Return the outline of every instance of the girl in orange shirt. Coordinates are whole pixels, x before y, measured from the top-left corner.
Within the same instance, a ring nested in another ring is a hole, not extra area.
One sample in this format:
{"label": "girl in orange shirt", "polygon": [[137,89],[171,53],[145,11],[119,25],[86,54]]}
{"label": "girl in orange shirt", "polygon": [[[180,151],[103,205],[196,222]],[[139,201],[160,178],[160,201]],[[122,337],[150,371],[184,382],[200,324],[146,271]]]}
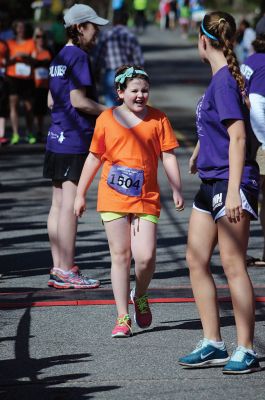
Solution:
{"label": "girl in orange shirt", "polygon": [[[161,158],[168,180],[173,192],[173,199],[177,210],[182,210],[184,206],[181,190],[181,181],[178,163],[174,154],[174,150],[178,144],[170,123],[164,113],[147,105],[149,94],[149,78],[146,72],[140,67],[126,65],[119,68],[116,73],[115,82],[121,105],[104,111],[98,118],[88,156],[78,185],[74,208],[75,215],[81,217],[86,207],[85,195],[100,166],[103,165],[98,191],[98,203],[97,208],[104,223],[111,255],[111,276],[114,295],[116,301],[118,316],[115,327],[112,332],[112,337],[128,337],[132,335],[131,322],[128,311],[129,284],[131,257],[135,260],[135,273],[136,285],[130,296],[135,308],[134,320],[140,328],[148,328],[153,320],[146,293],[155,268],[157,224],[160,213],[160,198],[157,180],[158,159]],[[142,245],[148,242],[148,246]]]}

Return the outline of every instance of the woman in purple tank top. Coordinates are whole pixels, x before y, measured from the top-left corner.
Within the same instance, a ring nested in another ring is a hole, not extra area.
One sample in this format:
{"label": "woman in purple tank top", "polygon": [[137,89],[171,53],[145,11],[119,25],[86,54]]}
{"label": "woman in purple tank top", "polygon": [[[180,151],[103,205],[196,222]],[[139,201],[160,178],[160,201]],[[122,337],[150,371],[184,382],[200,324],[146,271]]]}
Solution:
{"label": "woman in purple tank top", "polygon": [[[212,79],[204,95],[199,101],[196,114],[198,143],[190,161],[190,173],[198,173],[202,181],[200,189],[195,198],[189,224],[187,258],[193,292],[203,327],[203,337],[193,352],[180,358],[179,363],[187,368],[218,365],[223,367],[223,374],[242,374],[260,370],[258,358],[253,348],[255,313],[254,315],[255,303],[252,285],[246,267],[246,253],[248,242],[250,219],[257,219],[258,167],[253,156],[250,137],[249,113],[246,104],[248,100],[245,93],[245,85],[232,45],[236,29],[234,18],[229,14],[222,12],[213,12],[205,15],[200,30],[198,42],[199,53],[202,60],[210,65],[212,72]],[[222,264],[228,283],[231,295],[236,325],[238,344],[230,358],[221,335],[216,286],[210,270],[210,258],[218,242]]]}

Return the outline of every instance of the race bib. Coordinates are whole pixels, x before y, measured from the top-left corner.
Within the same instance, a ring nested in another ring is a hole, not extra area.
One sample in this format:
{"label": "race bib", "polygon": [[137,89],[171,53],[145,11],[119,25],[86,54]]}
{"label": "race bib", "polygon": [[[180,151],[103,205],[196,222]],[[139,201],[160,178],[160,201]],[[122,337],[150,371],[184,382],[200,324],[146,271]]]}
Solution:
{"label": "race bib", "polygon": [[49,73],[47,68],[40,67],[35,69],[35,79],[38,80],[47,80],[49,76]]}
{"label": "race bib", "polygon": [[120,193],[124,194],[128,196],[139,196],[141,195],[144,178],[144,171],[142,170],[121,166],[117,165],[113,165],[110,170],[107,181],[108,185],[115,190]]}
{"label": "race bib", "polygon": [[15,71],[16,75],[21,76],[27,77],[30,76],[31,72],[31,67],[29,65],[22,63],[16,63],[15,66]]}

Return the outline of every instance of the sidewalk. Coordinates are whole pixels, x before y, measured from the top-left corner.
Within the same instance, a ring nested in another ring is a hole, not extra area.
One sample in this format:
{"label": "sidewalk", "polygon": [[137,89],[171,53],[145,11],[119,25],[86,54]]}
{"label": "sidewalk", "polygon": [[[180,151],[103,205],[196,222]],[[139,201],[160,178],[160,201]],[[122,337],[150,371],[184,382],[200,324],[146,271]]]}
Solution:
{"label": "sidewalk", "polygon": [[[151,26],[146,35],[139,38],[143,45],[147,69],[151,77],[151,101],[154,106],[162,109],[168,114],[182,146],[177,153],[181,168],[186,207],[183,213],[175,213],[168,184],[160,165],[159,176],[163,208],[159,224],[158,235],[157,268],[150,289],[154,322],[150,328],[143,331],[134,326],[134,336],[126,340],[112,339],[110,335],[116,315],[110,284],[110,259],[104,230],[95,211],[97,180],[88,193],[88,210],[79,224],[76,261],[84,273],[101,280],[102,288],[92,291],[71,291],[59,292],[46,286],[51,259],[46,226],[46,221],[50,203],[50,183],[42,179],[43,145],[0,148],[1,187],[0,210],[1,223],[0,294],[0,400],[73,400],[93,399],[126,400],[132,398],[136,400],[188,400],[236,398],[264,400],[264,372],[238,377],[223,376],[220,368],[186,370],[179,367],[176,361],[178,357],[190,351],[201,336],[201,327],[195,305],[188,300],[191,296],[189,279],[185,261],[185,251],[188,220],[194,194],[199,184],[198,178],[188,175],[188,159],[195,140],[194,114],[198,98],[203,92],[209,78],[208,68],[199,61],[195,44],[181,42],[179,37],[171,32],[162,32]],[[234,347],[236,342],[234,322],[229,301],[223,301],[229,294],[218,254],[215,252],[211,265],[216,283],[220,289],[221,324],[224,339],[230,352]],[[264,324],[264,300],[257,302],[256,322],[256,348],[261,358],[261,364],[265,367]],[[260,224],[256,222],[252,224],[249,254],[257,257],[261,255],[262,243]],[[264,268],[249,268],[257,296],[265,298],[265,279]],[[59,301],[74,302],[72,306],[50,306]],[[21,307],[23,302],[33,305],[37,302],[47,302],[36,307]],[[93,300],[107,300],[107,304],[90,305]],[[167,303],[168,299],[176,299],[171,303]],[[133,286],[133,268],[131,278]],[[4,308],[9,303],[10,308]]]}

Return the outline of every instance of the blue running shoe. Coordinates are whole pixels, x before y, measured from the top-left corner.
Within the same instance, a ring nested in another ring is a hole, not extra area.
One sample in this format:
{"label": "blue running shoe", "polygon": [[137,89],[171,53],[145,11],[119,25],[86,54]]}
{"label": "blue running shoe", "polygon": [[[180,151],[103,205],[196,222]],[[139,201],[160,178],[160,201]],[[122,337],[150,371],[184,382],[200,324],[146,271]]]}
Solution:
{"label": "blue running shoe", "polygon": [[245,374],[253,372],[260,371],[261,369],[258,359],[257,354],[255,353],[253,354],[247,351],[244,347],[240,346],[239,345],[233,353],[229,361],[225,366],[223,369],[223,373],[226,374]]}
{"label": "blue running shoe", "polygon": [[229,358],[225,345],[220,349],[213,346],[208,339],[205,338],[199,342],[194,351],[188,355],[180,358],[178,362],[182,366],[189,368],[195,368],[209,366],[214,366],[218,365],[220,366],[225,365]]}

